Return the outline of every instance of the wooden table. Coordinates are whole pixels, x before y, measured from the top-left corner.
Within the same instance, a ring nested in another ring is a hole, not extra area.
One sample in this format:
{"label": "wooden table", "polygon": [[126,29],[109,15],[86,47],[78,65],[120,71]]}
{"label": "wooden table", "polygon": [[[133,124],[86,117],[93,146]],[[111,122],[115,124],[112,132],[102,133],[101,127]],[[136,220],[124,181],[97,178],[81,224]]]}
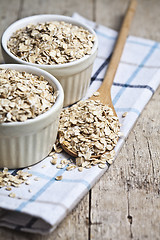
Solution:
{"label": "wooden table", "polygon": [[[38,240],[88,240],[96,240],[145,239],[153,240],[160,239],[160,187],[159,187],[160,173],[160,88],[159,88],[143,112],[129,136],[114,164],[110,168],[93,188],[78,205],[59,226],[54,232],[47,236],[43,236],[13,231],[8,229],[0,228],[0,240],[10,239],[21,240],[31,239]],[[16,20],[23,17],[36,14],[48,13],[69,15],[70,16],[76,11],[85,17],[112,28],[118,30],[124,13],[129,0],[44,0],[0,0],[0,34],[11,23]],[[148,38],[155,40],[160,41],[160,0],[139,0],[138,7],[131,30],[132,35]],[[0,60],[2,63],[2,55],[0,55]]]}

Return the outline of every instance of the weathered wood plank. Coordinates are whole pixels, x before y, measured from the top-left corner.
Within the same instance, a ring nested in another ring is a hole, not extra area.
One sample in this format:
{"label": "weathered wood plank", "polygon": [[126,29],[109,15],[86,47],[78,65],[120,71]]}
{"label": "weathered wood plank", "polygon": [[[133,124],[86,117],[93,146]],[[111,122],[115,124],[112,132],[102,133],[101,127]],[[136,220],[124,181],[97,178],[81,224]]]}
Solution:
{"label": "weathered wood plank", "polygon": [[77,240],[88,239],[88,220],[89,206],[88,201],[89,203],[89,194],[87,194],[84,198],[73,211],[71,214],[69,214],[53,233],[50,234],[49,238],[45,236],[43,240],[62,240],[60,239]]}
{"label": "weathered wood plank", "polygon": [[[134,35],[159,41],[160,31],[159,17],[160,1],[158,0],[138,0],[138,5],[132,26],[130,33]],[[95,14],[96,20],[98,23],[114,29],[119,30],[120,25],[123,18],[123,15],[128,5],[129,1],[130,0],[116,0],[112,1],[108,0],[97,0],[96,3],[96,10]]]}
{"label": "weathered wood plank", "polygon": [[[160,207],[159,183],[160,177],[159,171],[160,167],[160,154],[159,145],[160,123],[159,114],[160,116],[160,87],[143,112],[136,125],[130,134],[118,157],[107,173],[101,179],[92,190],[91,197],[91,234],[90,239],[94,240],[99,239],[103,240],[108,239],[159,239],[160,233],[160,229],[159,225],[160,219],[160,215],[159,211]],[[158,22],[160,18],[157,10],[160,6],[160,2],[155,0],[151,2],[142,0],[138,1],[138,9],[132,26],[131,33],[132,34],[160,41],[160,34]],[[123,14],[127,5],[127,1],[108,1],[101,0],[97,1],[96,16],[97,22],[113,28],[117,30],[119,26]],[[141,28],[139,26],[141,22]]]}
{"label": "weathered wood plank", "polygon": [[41,14],[59,14],[66,15],[70,16],[76,11],[84,16],[89,18],[92,19],[93,13],[93,5],[92,1],[88,1],[82,0],[81,1],[77,0],[63,0],[59,1],[47,0],[43,1],[43,0],[28,0],[23,2],[23,5],[21,13],[21,17],[25,17],[30,15]]}
{"label": "weathered wood plank", "polygon": [[[129,189],[129,200],[130,212],[132,216],[133,220],[132,227],[132,234],[135,240],[139,237],[141,239],[159,239],[160,235],[160,228],[159,224],[160,220],[160,211],[159,213],[160,205],[160,196],[159,191],[160,187],[159,185],[160,179],[160,175],[159,171],[160,167],[160,152],[159,148],[160,130],[160,121],[158,116],[160,115],[160,87],[153,97],[152,101],[149,103],[144,112],[141,119],[135,128],[134,133],[136,141],[135,150],[136,148],[135,161],[136,166],[135,172],[140,174],[136,174],[134,178],[137,180],[137,185],[135,188],[135,190]],[[142,152],[142,160],[138,155],[138,147]],[[139,160],[143,161],[143,165],[138,165]],[[141,136],[138,132],[142,131]],[[143,152],[148,153],[145,156]]]}
{"label": "weathered wood plank", "polygon": [[[159,226],[160,218],[159,210],[160,206],[159,172],[160,166],[160,154],[159,145],[160,123],[159,115],[160,109],[160,87],[142,114],[115,162],[87,196],[79,204],[71,214],[69,214],[53,233],[47,236],[43,236],[18,232],[7,229],[0,228],[0,235],[2,240],[7,239],[24,240],[28,239],[41,240],[47,240],[74,239],[78,240],[85,239],[93,240],[120,239],[159,239],[160,234],[160,230]],[[71,15],[75,10],[87,18],[97,20],[97,22],[118,30],[122,19],[123,14],[127,6],[128,0],[115,1],[103,0],[82,1],[74,0],[60,0],[62,1],[51,0],[41,1],[43,0],[25,1],[16,0],[12,1],[7,0],[1,1],[0,14],[0,32],[13,21],[19,18],[35,14],[46,13],[53,13]],[[132,34],[160,41],[160,17],[159,12],[160,4],[160,0],[139,0],[137,12],[131,30]],[[89,217],[89,226],[86,224]],[[0,62],[2,57],[0,54]]]}
{"label": "weathered wood plank", "polygon": [[114,30],[119,30],[123,18],[123,14],[124,14],[127,7],[127,5],[129,1],[127,0],[120,0],[122,1],[116,0],[112,1],[108,0],[97,0],[96,3],[96,9],[95,16],[97,23],[102,24],[105,26],[112,28],[116,29]]}
{"label": "weathered wood plank", "polygon": [[[106,173],[102,178],[98,184],[93,188],[92,192],[92,196],[91,201],[92,199],[91,212],[91,234],[90,239],[118,239],[120,240],[125,238],[128,239],[130,234],[130,231],[127,217],[128,213],[127,204],[128,202],[126,194],[124,194],[124,187],[119,185],[115,184],[115,176],[111,176],[111,173]],[[96,196],[99,195],[99,197]]]}
{"label": "weathered wood plank", "polygon": [[[0,3],[0,36],[1,36],[3,32],[12,22],[17,20],[19,15],[19,12],[21,4],[21,0],[16,0],[12,1],[8,0],[2,0]],[[0,51],[0,63],[4,62],[3,61],[2,55]]]}
{"label": "weathered wood plank", "polygon": [[160,87],[146,108],[134,129],[129,136],[123,148],[118,157],[107,173],[105,174],[92,190],[91,221],[91,239],[136,239],[159,239],[160,233],[160,226],[159,228],[160,216],[159,210],[160,208],[160,193],[159,188],[160,176],[159,172],[160,166],[159,136],[160,132],[160,120],[158,120],[160,105]]}

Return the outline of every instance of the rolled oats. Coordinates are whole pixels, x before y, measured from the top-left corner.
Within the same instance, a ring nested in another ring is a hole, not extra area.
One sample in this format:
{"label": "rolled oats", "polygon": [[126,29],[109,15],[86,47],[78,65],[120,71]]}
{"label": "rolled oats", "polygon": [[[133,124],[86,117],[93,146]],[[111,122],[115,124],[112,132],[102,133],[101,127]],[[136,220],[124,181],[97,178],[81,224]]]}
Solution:
{"label": "rolled oats", "polygon": [[43,165],[42,168],[46,168],[46,165]]}
{"label": "rolled oats", "polygon": [[37,177],[34,178],[35,181],[39,181],[41,179]]}
{"label": "rolled oats", "polygon": [[100,95],[100,93],[98,92],[94,92],[93,96],[97,96],[96,97]]}
{"label": "rolled oats", "polygon": [[57,145],[56,142],[53,146],[54,149],[56,153],[61,153],[63,149],[62,148],[60,145]]}
{"label": "rolled oats", "polygon": [[50,164],[56,165],[57,163],[57,159],[55,159],[53,158],[50,162],[52,163]]}
{"label": "rolled oats", "polygon": [[10,38],[7,45],[11,53],[13,54],[22,60],[33,63],[50,65],[68,63],[75,60],[82,58],[83,56],[91,54],[91,50],[93,46],[95,39],[94,35],[87,30],[81,27],[76,26],[62,21],[55,21],[51,22],[39,23],[37,25],[31,24],[23,28],[16,31]]}
{"label": "rolled oats", "polygon": [[52,107],[57,99],[58,93],[56,90],[54,93],[54,90],[50,84],[45,80],[43,76],[39,76],[35,75],[25,72],[20,72],[15,70],[7,69],[0,69],[0,123],[5,122],[25,121],[28,119],[32,119],[41,114],[44,113]]}
{"label": "rolled oats", "polygon": [[125,118],[127,116],[128,112],[124,112],[122,115],[122,118]]}
{"label": "rolled oats", "polygon": [[27,185],[30,185],[30,182],[28,181],[24,183]]}
{"label": "rolled oats", "polygon": [[58,156],[56,155],[54,151],[51,151],[49,154],[49,156],[53,157],[51,158],[56,158],[56,160]]}
{"label": "rolled oats", "polygon": [[71,171],[77,167],[74,165],[70,164],[66,169],[67,171]]}
{"label": "rolled oats", "polygon": [[[115,154],[114,147],[116,146],[118,139],[120,135],[120,124],[118,118],[114,116],[113,112],[111,108],[102,104],[101,104],[99,100],[85,100],[78,103],[68,108],[63,109],[60,117],[59,132],[59,143],[64,145],[73,151],[77,156],[75,163],[77,167],[89,168],[93,165],[97,165],[101,168],[105,168],[107,162],[112,163]],[[70,166],[69,166],[67,170],[70,170]]]}
{"label": "rolled oats", "polygon": [[78,171],[82,172],[83,171],[83,167],[78,167]]}
{"label": "rolled oats", "polygon": [[8,168],[4,168],[3,171],[0,171],[0,188],[5,187],[6,190],[9,191],[11,190],[11,186],[15,187],[19,187],[21,184],[26,183],[30,176],[31,178],[32,174],[29,174],[31,173],[21,171],[21,170],[16,173],[16,175],[12,175],[8,170]]}
{"label": "rolled oats", "polygon": [[5,190],[10,191],[13,189],[10,187],[6,187]]}
{"label": "rolled oats", "polygon": [[10,193],[8,196],[12,198],[15,198],[16,196],[16,194],[14,193]]}
{"label": "rolled oats", "polygon": [[61,162],[62,165],[65,166],[69,164],[70,162],[70,161],[66,159],[62,159]]}
{"label": "rolled oats", "polygon": [[98,167],[102,169],[106,167],[106,164],[102,163],[101,163],[97,165],[99,166]]}
{"label": "rolled oats", "polygon": [[64,168],[64,165],[63,164],[59,164],[55,166],[57,167],[56,168],[60,169]]}
{"label": "rolled oats", "polygon": [[58,181],[62,180],[63,176],[62,178],[62,174],[61,176],[58,176],[54,178]]}

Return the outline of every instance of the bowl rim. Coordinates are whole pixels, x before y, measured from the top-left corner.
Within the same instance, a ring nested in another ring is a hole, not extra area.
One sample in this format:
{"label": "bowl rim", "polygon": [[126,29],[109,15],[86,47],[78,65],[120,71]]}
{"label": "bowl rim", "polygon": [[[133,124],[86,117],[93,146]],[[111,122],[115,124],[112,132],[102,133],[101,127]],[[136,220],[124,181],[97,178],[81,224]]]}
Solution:
{"label": "bowl rim", "polygon": [[[97,36],[95,32],[91,27],[86,24],[82,23],[79,21],[71,17],[63,15],[49,14],[40,14],[38,15],[34,15],[20,19],[16,21],[9,25],[3,33],[1,39],[1,46],[9,56],[19,63],[36,67],[45,68],[48,70],[51,69],[55,69],[68,68],[72,66],[78,65],[87,60],[97,51],[98,45],[98,40]],[[32,20],[40,20],[38,21],[36,22],[41,22],[41,23],[45,22],[45,20],[41,20],[41,19],[45,18],[47,22],[48,21],[63,21],[71,23],[71,24],[81,26],[86,29],[95,36],[95,39],[94,44],[91,50],[91,54],[90,55],[86,55],[79,59],[72,61],[68,63],[59,64],[51,65],[45,64],[41,64],[33,63],[22,60],[10,52],[10,51],[7,46],[7,42],[14,32],[19,29],[18,26],[19,24],[24,22],[24,27],[30,23],[32,23]],[[7,39],[7,41],[4,40]],[[8,36],[9,34],[9,38]]]}
{"label": "bowl rim", "polygon": [[[4,122],[0,123],[0,128],[7,127],[13,127],[17,126],[20,127],[27,126],[34,123],[38,124],[39,122],[44,121],[50,117],[51,117],[52,114],[57,112],[63,105],[64,97],[64,92],[62,87],[58,80],[51,74],[46,71],[36,67],[27,65],[19,64],[0,64],[0,69],[2,68],[7,69],[7,68],[19,71],[23,71],[34,74],[35,75],[39,75],[37,76],[43,75],[45,79],[46,80],[50,79],[53,83],[59,93],[57,98],[53,106],[48,110],[46,112],[39,115],[32,119],[27,119],[26,121],[22,122],[17,122],[19,121],[13,122]],[[49,79],[46,79],[47,78]]]}

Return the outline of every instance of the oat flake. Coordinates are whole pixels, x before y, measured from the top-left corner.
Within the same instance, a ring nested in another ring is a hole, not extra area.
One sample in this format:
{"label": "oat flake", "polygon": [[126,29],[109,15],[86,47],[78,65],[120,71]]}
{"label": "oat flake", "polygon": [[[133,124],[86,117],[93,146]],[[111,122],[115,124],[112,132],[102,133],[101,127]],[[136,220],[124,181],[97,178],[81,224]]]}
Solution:
{"label": "oat flake", "polygon": [[[111,108],[102,104],[101,104],[99,100],[85,100],[79,102],[71,107],[63,109],[60,117],[59,132],[59,144],[63,144],[73,150],[77,156],[75,163],[77,167],[89,168],[93,165],[97,165],[101,168],[105,168],[107,162],[112,163],[115,153],[114,148],[118,141],[120,134],[120,124],[118,118],[114,114]],[[66,170],[70,170],[74,167],[69,166]]]}
{"label": "oat flake", "polygon": [[37,25],[31,24],[23,28],[16,31],[10,38],[7,45],[11,53],[22,60],[33,63],[39,64],[43,64],[52,65],[59,64],[68,63],[81,58],[86,55],[91,54],[91,50],[93,46],[95,40],[95,36],[85,29],[62,21],[61,22],[57,21],[52,22],[38,23]]}
{"label": "oat flake", "polygon": [[39,76],[35,75],[25,72],[20,72],[15,70],[7,69],[0,69],[0,123],[7,122],[17,122],[15,121],[22,122],[28,119],[32,119],[44,113],[52,107],[57,99],[58,93],[56,90],[54,93],[54,90],[50,84],[45,80],[43,76]]}

